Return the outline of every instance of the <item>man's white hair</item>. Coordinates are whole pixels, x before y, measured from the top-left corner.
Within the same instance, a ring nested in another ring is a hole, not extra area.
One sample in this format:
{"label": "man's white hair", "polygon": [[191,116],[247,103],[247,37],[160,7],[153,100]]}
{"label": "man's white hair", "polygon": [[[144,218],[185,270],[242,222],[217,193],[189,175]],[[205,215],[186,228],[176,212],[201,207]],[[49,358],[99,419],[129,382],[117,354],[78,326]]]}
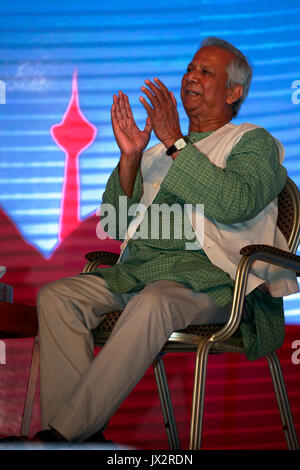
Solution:
{"label": "man's white hair", "polygon": [[236,57],[227,65],[226,69],[228,77],[227,86],[229,88],[237,84],[242,85],[243,87],[243,93],[241,97],[236,101],[232,105],[232,118],[236,117],[241,106],[248,94],[252,78],[252,69],[247,59],[241,51],[228,42],[224,40],[214,37],[208,37],[203,40],[201,44],[201,48],[208,46],[215,46],[229,51]]}

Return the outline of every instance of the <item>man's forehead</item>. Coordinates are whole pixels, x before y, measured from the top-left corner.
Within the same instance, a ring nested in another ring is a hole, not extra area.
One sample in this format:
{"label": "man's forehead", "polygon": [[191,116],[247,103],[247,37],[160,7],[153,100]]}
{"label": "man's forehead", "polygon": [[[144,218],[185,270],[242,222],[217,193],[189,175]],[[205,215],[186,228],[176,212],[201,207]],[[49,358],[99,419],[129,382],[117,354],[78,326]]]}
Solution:
{"label": "man's forehead", "polygon": [[194,56],[192,62],[196,62],[200,61],[204,63],[215,65],[221,64],[226,65],[235,58],[234,54],[227,50],[221,48],[217,46],[206,46],[199,49]]}

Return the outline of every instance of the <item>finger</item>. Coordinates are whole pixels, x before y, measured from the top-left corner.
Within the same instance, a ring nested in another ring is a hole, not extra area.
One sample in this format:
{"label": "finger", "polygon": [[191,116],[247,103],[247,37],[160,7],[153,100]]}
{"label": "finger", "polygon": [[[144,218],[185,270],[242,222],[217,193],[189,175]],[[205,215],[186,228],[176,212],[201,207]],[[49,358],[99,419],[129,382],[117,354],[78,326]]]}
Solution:
{"label": "finger", "polygon": [[171,93],[161,80],[160,80],[156,77],[155,76],[154,81],[157,86],[165,95],[169,95]]}
{"label": "finger", "polygon": [[111,111],[111,120],[114,132],[115,131],[117,131],[121,129],[122,127],[122,120],[120,120],[116,109],[116,107],[113,103]]}
{"label": "finger", "polygon": [[122,123],[120,122],[127,118],[127,113],[125,107],[124,101],[124,97],[122,91],[119,91],[119,95],[115,97],[116,114],[120,124]]}
{"label": "finger", "polygon": [[115,112],[118,106],[118,97],[117,95],[113,95],[113,103],[112,107],[114,107]]}
{"label": "finger", "polygon": [[114,134],[120,130],[120,126],[118,116],[117,118],[116,106],[117,105],[113,104],[111,110],[111,120],[114,133]]}
{"label": "finger", "polygon": [[118,120],[117,111],[117,106],[118,100],[116,95],[114,95],[113,98],[113,103],[111,109],[111,115],[112,119],[116,120],[114,121]]}
{"label": "finger", "polygon": [[145,129],[144,127],[144,132],[147,132],[149,134],[151,133],[152,129],[151,121],[149,117],[150,116],[147,116],[146,120]]}
{"label": "finger", "polygon": [[146,79],[145,82],[148,87],[152,90],[154,95],[159,95],[161,92],[160,88],[155,85],[155,84],[150,81],[151,80]]}
{"label": "finger", "polygon": [[152,82],[148,83],[150,81],[145,81],[147,84],[153,91],[156,90],[157,95],[160,101],[164,100],[168,100],[171,98],[173,104],[177,107],[177,103],[175,98],[173,94],[168,89],[159,79],[155,77],[154,80],[156,82],[156,86],[150,83]]}
{"label": "finger", "polygon": [[168,98],[169,93],[167,89],[167,94],[161,89],[149,80],[145,80],[145,82],[150,89],[157,100],[161,103],[167,98]]}
{"label": "finger", "polygon": [[124,95],[124,99],[127,115],[130,118],[134,121],[134,119],[131,107],[129,101],[129,99],[127,95]]}
{"label": "finger", "polygon": [[122,91],[119,91],[119,101],[120,111],[122,115],[123,118],[127,118],[128,117],[127,113],[127,109],[126,108],[124,96],[125,96]]}
{"label": "finger", "polygon": [[116,105],[114,102],[111,107],[111,115],[114,115],[115,118],[116,115]]}
{"label": "finger", "polygon": [[172,91],[169,91],[167,87],[165,86],[163,82],[156,77],[155,76],[154,80],[156,83],[160,88],[166,97],[171,97],[172,101],[176,108],[177,108],[177,102],[175,97]]}
{"label": "finger", "polygon": [[155,95],[149,90],[145,87],[141,87],[142,92],[146,95],[153,106],[154,108],[156,104],[157,106],[158,99],[156,95]]}
{"label": "finger", "polygon": [[144,97],[140,96],[142,97],[139,97],[139,100],[142,104],[146,110],[147,113],[150,118],[150,116],[151,112],[152,114],[153,109],[149,104]]}
{"label": "finger", "polygon": [[122,121],[123,117],[120,106],[119,100],[118,98],[114,104],[113,104],[115,116],[119,123]]}

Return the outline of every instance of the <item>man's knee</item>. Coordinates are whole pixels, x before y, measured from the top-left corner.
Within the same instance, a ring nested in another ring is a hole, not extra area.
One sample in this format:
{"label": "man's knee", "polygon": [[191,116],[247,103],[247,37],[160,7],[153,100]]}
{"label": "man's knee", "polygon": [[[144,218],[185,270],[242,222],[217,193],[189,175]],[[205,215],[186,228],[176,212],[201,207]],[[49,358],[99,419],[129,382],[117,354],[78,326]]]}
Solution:
{"label": "man's knee", "polygon": [[54,305],[58,297],[65,295],[65,287],[66,279],[61,279],[49,283],[43,286],[39,291],[37,295],[37,310],[39,316],[50,308]]}
{"label": "man's knee", "polygon": [[55,281],[45,284],[39,291],[37,296],[37,300],[38,302],[42,301],[55,293],[55,291],[59,290],[60,283],[60,279],[59,281]]}

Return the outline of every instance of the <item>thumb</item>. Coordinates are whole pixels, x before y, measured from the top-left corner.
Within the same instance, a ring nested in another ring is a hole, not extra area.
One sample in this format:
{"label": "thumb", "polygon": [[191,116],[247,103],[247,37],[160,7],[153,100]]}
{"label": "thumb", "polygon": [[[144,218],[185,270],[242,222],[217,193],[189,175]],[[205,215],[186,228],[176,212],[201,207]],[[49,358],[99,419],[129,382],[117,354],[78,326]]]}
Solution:
{"label": "thumb", "polygon": [[151,122],[149,116],[146,119],[146,123],[145,125],[144,132],[146,132],[150,134],[152,130],[152,127]]}

